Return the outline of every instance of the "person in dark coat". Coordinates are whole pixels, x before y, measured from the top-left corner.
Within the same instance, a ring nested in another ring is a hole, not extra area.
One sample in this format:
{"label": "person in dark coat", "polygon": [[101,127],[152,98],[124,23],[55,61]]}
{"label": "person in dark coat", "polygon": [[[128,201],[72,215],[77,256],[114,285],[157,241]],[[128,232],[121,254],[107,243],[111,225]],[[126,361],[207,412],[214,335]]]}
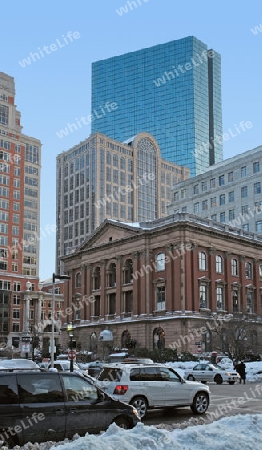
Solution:
{"label": "person in dark coat", "polygon": [[245,384],[246,376],[246,366],[242,360],[241,363],[236,365],[236,371],[239,373],[240,377],[240,385],[243,379],[243,384]]}

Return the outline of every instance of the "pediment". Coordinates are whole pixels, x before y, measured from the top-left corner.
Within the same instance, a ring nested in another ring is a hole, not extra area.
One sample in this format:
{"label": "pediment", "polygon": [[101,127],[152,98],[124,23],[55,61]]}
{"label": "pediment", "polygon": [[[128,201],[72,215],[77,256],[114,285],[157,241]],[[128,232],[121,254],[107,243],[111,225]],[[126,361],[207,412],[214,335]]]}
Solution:
{"label": "pediment", "polygon": [[110,219],[106,219],[95,231],[78,249],[78,251],[83,251],[98,247],[102,245],[121,240],[122,239],[127,238],[141,234],[143,232],[140,227],[131,223],[129,224],[117,221],[111,221]]}

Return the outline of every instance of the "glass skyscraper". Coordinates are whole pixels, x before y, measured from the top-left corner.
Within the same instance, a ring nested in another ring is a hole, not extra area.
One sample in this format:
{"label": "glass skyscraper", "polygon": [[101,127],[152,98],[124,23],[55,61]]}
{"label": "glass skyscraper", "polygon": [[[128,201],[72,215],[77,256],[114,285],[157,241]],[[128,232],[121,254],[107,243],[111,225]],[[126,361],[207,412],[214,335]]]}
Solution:
{"label": "glass skyscraper", "polygon": [[[162,157],[176,164],[189,167],[192,176],[202,173],[212,165],[223,160],[222,129],[221,83],[221,59],[219,54],[194,37],[187,37],[182,39],[158,45],[153,47],[95,62],[92,66],[92,133],[101,132],[112,138],[122,142],[127,140],[140,132],[148,132],[155,137],[161,149]],[[116,104],[114,108],[107,107],[114,102]]]}

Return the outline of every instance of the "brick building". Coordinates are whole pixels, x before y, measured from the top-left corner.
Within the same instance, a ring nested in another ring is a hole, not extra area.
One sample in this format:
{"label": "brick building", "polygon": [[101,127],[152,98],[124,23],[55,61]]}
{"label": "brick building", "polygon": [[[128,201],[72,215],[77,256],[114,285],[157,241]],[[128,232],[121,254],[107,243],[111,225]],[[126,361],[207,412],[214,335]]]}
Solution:
{"label": "brick building", "polygon": [[[95,342],[99,349],[99,335],[105,328],[113,333],[113,347],[124,347],[126,335],[136,340],[139,346],[151,348],[157,345],[168,347],[182,336],[189,335],[191,331],[219,318],[225,320],[238,317],[242,317],[256,325],[256,337],[254,341],[252,351],[259,352],[262,335],[261,325],[262,291],[262,239],[254,234],[187,214],[179,213],[156,221],[130,224],[117,221],[107,220],[74,253],[63,258],[66,273],[70,274],[70,280],[65,285],[65,323],[74,322],[76,339],[83,349],[90,350]],[[201,336],[203,351],[211,351],[212,337],[207,333]],[[182,342],[181,351],[188,350],[195,353],[195,339],[188,339]]]}
{"label": "brick building", "polygon": [[14,78],[0,71],[0,186],[0,343],[20,347],[22,334],[28,334],[30,321],[38,319],[35,314],[37,308],[35,300],[28,304],[26,293],[30,283],[30,290],[35,292],[34,298],[39,297],[36,293],[39,280],[39,252],[40,230],[40,180],[41,158],[41,143],[38,139],[22,134],[21,115],[15,104],[15,85]]}

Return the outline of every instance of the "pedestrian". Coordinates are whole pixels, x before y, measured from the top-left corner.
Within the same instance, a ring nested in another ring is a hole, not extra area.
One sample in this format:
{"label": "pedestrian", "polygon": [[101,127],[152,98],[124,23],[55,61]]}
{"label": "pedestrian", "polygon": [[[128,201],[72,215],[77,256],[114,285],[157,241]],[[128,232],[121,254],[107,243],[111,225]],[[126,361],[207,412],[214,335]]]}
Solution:
{"label": "pedestrian", "polygon": [[236,369],[240,376],[240,385],[242,381],[243,379],[243,384],[245,384],[246,376],[246,366],[242,360],[241,363],[236,366]]}

